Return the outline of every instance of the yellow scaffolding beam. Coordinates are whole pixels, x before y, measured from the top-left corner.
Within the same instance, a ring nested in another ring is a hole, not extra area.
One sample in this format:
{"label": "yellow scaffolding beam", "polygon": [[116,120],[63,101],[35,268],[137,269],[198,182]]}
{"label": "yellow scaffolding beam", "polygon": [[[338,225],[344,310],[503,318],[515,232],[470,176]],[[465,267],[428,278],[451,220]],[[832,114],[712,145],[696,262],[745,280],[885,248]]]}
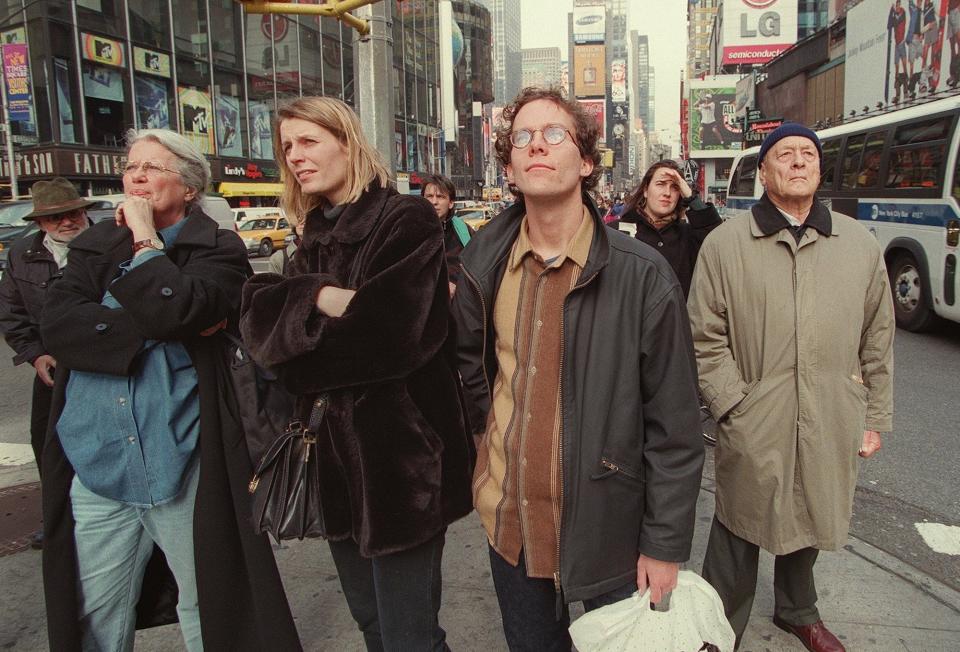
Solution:
{"label": "yellow scaffolding beam", "polygon": [[358,8],[376,3],[381,0],[329,0],[324,4],[297,4],[289,2],[275,2],[256,0],[235,0],[242,5],[248,14],[293,14],[326,16],[335,18],[357,30],[360,35],[365,36],[369,34],[370,28],[368,21],[357,18],[348,12]]}

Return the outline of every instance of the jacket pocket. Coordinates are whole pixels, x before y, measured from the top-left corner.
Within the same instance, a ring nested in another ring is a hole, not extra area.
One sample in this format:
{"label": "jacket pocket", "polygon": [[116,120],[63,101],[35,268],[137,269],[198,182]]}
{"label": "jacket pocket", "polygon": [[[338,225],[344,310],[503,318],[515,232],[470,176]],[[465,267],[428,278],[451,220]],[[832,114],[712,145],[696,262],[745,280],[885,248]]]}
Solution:
{"label": "jacket pocket", "polygon": [[403,383],[390,383],[367,387],[354,402],[354,419],[357,425],[358,435],[366,441],[360,444],[371,444],[375,441],[386,443],[413,458],[438,460],[444,448],[443,440],[427,420],[410,395]]}
{"label": "jacket pocket", "polygon": [[865,406],[869,397],[869,390],[864,383],[863,378],[855,374],[851,374],[848,379],[848,385],[852,387],[854,394],[863,401]]}
{"label": "jacket pocket", "polygon": [[761,393],[757,391],[762,379],[756,379],[745,385],[742,390],[743,396],[740,401],[733,406],[721,420],[727,420],[742,414],[755,402],[756,397]]}
{"label": "jacket pocket", "polygon": [[600,469],[590,476],[590,479],[596,481],[602,480],[616,476],[633,483],[642,485],[645,481],[642,470],[635,470],[628,466],[616,462],[606,457],[602,457],[600,461]]}

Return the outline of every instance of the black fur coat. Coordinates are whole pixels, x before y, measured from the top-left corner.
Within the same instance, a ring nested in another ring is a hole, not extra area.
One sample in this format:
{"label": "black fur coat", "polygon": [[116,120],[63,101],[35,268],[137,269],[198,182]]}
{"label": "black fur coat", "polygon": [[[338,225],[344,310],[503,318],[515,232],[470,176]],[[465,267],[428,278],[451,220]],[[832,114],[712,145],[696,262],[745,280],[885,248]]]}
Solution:
{"label": "black fur coat", "polygon": [[[475,449],[466,427],[460,386],[455,364],[455,331],[450,315],[441,223],[425,200],[372,186],[336,219],[327,219],[318,207],[307,216],[303,241],[285,278],[275,274],[256,274],[244,286],[240,331],[254,359],[277,372],[292,392],[305,397],[329,391],[331,400],[318,443],[322,507],[327,539],[355,539],[365,557],[406,550],[428,540],[471,509],[471,475]],[[316,310],[315,301],[320,288],[330,285],[347,289],[351,275],[358,280],[355,295],[341,318],[329,317]]]}

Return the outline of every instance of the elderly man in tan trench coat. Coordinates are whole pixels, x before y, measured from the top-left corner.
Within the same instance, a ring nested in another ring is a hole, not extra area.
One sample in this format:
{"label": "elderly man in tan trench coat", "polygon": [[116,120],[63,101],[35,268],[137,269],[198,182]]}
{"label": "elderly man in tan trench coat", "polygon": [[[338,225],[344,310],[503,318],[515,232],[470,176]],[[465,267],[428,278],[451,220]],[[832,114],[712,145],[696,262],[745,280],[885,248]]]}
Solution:
{"label": "elderly man in tan trench coat", "polygon": [[718,590],[740,645],[755,595],[759,547],[775,554],[775,625],[797,636],[808,650],[833,652],[845,648],[823,624],[816,607],[813,567],[819,550],[836,550],[846,542],[860,457],[869,457],[880,449],[880,433],[892,429],[892,347],[895,328],[890,290],[882,252],[874,237],[854,219],[830,211],[813,197],[820,180],[821,145],[813,131],[789,122],[767,136],[759,155],[759,175],[766,192],[749,214],[729,220],[706,238],[695,270],[689,304],[702,394],[718,424],[716,454],[716,510],[702,574]]}

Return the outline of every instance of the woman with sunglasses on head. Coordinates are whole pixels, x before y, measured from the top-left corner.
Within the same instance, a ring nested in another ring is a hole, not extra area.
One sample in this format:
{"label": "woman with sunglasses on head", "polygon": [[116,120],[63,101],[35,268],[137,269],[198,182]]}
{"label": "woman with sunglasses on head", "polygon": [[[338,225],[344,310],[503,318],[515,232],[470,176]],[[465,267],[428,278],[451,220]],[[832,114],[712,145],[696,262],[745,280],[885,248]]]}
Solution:
{"label": "woman with sunglasses on head", "polygon": [[433,207],[422,198],[398,194],[389,184],[389,173],[375,149],[364,138],[355,112],[341,101],[324,97],[303,97],[279,108],[273,136],[284,189],[280,203],[291,220],[305,220],[303,240],[284,277],[274,274],[255,275],[245,286],[240,330],[253,358],[276,372],[297,399],[304,417],[318,394],[330,397],[316,443],[321,485],[319,498],[324,528],[347,603],[369,650],[445,650],[445,634],[438,621],[441,591],[441,562],[446,526],[471,510],[470,475],[474,451],[464,423],[462,400],[456,368],[442,228]]}
{"label": "woman with sunglasses on head", "polygon": [[[707,235],[723,221],[712,203],[705,203],[695,194],[686,181],[679,166],[673,160],[664,160],[653,164],[644,175],[639,186],[626,201],[620,222],[631,222],[637,225],[636,238],[653,247],[667,259],[679,279],[685,296],[689,294],[693,271],[700,248]],[[612,228],[617,228],[617,223],[611,223]]]}
{"label": "woman with sunglasses on head", "polygon": [[251,472],[242,431],[233,416],[225,357],[214,333],[223,328],[236,329],[243,281],[251,274],[245,247],[233,231],[220,230],[200,205],[211,175],[206,157],[184,136],[165,129],[130,130],[123,179],[125,198],[114,220],[95,224],[72,240],[63,278],[51,287],[40,325],[43,342],[57,361],[51,422],[43,452],[44,580],[50,650],[133,650],[134,629],[177,621],[187,650],[299,650],[300,645],[268,540],[250,529],[246,488]]}

